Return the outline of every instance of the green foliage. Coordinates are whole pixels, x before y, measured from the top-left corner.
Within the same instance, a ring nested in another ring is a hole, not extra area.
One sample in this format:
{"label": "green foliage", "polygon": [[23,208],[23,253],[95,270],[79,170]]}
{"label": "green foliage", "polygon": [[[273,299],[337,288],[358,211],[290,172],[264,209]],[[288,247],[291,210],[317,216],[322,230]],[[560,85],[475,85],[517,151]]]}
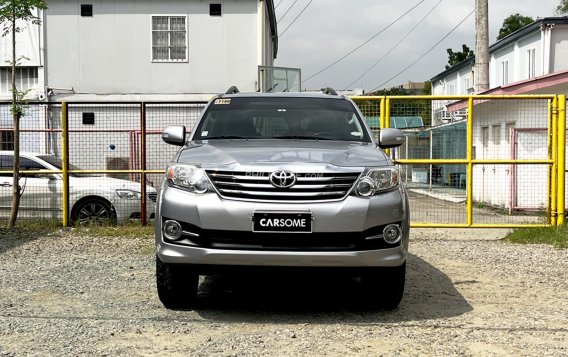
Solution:
{"label": "green foliage", "polygon": [[445,66],[446,70],[457,64],[473,56],[474,56],[474,52],[472,50],[471,51],[467,45],[463,44],[462,47],[462,51],[455,52],[450,48],[447,49],[448,57],[448,65]]}
{"label": "green foliage", "polygon": [[28,106],[28,102],[25,98],[27,94],[31,91],[31,89],[23,90],[25,91],[20,91],[16,89],[15,93],[16,97],[16,101],[11,108],[11,110],[12,114],[17,115],[19,119],[20,118],[25,115]]}
{"label": "green foliage", "polygon": [[511,15],[505,19],[501,28],[498,35],[497,40],[499,40],[514,32],[523,27],[535,21],[530,17],[521,15],[518,13],[515,14]]}
{"label": "green foliage", "polygon": [[540,227],[516,229],[505,237],[505,240],[512,243],[523,244],[545,244],[554,246],[554,247],[563,249],[568,248],[568,226],[563,225],[559,227]]}
{"label": "green foliage", "polygon": [[21,24],[28,22],[34,24],[39,24],[42,20],[34,13],[34,9],[38,9],[43,10],[47,9],[47,3],[43,0],[0,0],[0,23],[3,23],[2,34],[2,38],[15,29],[16,32],[20,32],[22,28],[14,25],[14,20],[22,20]]}
{"label": "green foliage", "polygon": [[425,83],[424,81],[424,95],[431,95],[432,87],[432,83],[430,81],[426,81]]}
{"label": "green foliage", "polygon": [[556,7],[555,12],[558,15],[562,15],[568,13],[568,0],[561,0],[559,5]]}

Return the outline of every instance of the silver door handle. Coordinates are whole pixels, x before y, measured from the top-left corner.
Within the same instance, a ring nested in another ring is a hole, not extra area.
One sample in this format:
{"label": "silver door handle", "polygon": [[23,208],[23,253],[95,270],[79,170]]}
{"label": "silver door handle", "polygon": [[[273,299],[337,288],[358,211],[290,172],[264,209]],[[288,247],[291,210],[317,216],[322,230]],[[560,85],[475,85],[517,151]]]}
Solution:
{"label": "silver door handle", "polygon": [[4,182],[6,183],[0,183],[0,186],[3,187],[12,187],[12,184],[8,183]]}

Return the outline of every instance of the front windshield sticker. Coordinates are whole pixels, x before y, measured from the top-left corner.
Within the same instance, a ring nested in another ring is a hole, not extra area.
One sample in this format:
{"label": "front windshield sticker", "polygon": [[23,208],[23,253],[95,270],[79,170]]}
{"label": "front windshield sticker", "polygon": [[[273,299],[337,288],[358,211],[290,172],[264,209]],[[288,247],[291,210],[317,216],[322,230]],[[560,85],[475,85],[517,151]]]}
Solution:
{"label": "front windshield sticker", "polygon": [[201,136],[204,137],[208,136],[208,131],[202,131]]}
{"label": "front windshield sticker", "polygon": [[214,104],[222,104],[226,105],[231,103],[231,99],[216,99],[214,102]]}

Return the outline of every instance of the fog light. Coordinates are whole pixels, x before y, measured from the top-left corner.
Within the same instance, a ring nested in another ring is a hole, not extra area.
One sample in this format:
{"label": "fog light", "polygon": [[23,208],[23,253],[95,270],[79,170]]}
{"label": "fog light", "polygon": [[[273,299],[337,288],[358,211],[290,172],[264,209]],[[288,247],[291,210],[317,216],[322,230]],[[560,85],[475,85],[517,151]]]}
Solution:
{"label": "fog light", "polygon": [[176,240],[180,238],[182,234],[182,228],[180,224],[176,221],[174,220],[168,220],[163,223],[162,230],[165,238],[169,240]]}
{"label": "fog light", "polygon": [[402,232],[400,227],[401,226],[393,224],[389,224],[391,225],[386,226],[383,231],[383,237],[386,242],[390,244],[394,244],[399,242],[402,236]]}
{"label": "fog light", "polygon": [[367,177],[363,177],[358,183],[356,187],[357,194],[361,196],[368,196],[372,195],[374,191],[375,185],[373,180]]}

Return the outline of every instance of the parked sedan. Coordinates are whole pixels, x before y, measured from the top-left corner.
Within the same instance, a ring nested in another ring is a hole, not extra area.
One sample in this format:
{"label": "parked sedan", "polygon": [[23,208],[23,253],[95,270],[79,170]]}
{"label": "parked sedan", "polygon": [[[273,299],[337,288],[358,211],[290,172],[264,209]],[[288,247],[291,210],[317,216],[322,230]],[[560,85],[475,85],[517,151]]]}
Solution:
{"label": "parked sedan", "polygon": [[[76,224],[93,224],[123,222],[133,219],[139,219],[141,214],[141,185],[137,182],[103,176],[79,174],[69,174],[69,189],[70,221]],[[22,193],[20,201],[19,218],[55,218],[60,219],[62,214],[62,195],[63,179],[61,174],[29,174],[23,173],[18,184]],[[33,170],[61,170],[62,166],[61,159],[52,155],[29,153],[20,153],[20,171]],[[0,173],[0,215],[4,218],[8,218],[12,202],[12,189],[13,181],[11,173]],[[148,219],[153,218],[157,192],[153,187],[147,186],[146,190],[148,197],[146,209]],[[0,151],[0,167],[2,171],[13,170],[13,151]],[[69,170],[78,170],[78,167],[71,166]]]}

